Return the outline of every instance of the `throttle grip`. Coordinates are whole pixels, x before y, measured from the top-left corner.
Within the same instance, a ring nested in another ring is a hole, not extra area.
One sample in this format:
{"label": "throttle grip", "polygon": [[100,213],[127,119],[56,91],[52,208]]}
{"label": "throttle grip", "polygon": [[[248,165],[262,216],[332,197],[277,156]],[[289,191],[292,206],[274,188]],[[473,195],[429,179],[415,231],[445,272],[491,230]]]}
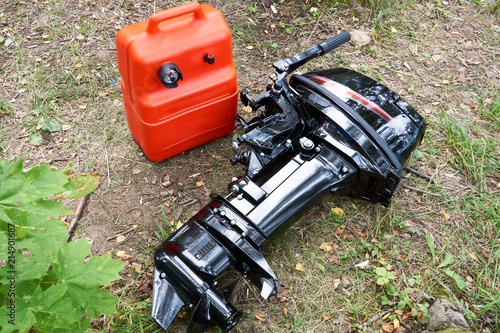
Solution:
{"label": "throttle grip", "polygon": [[318,45],[321,50],[323,55],[337,48],[345,43],[349,42],[351,38],[350,33],[347,31],[343,31],[337,35],[330,38],[319,44]]}

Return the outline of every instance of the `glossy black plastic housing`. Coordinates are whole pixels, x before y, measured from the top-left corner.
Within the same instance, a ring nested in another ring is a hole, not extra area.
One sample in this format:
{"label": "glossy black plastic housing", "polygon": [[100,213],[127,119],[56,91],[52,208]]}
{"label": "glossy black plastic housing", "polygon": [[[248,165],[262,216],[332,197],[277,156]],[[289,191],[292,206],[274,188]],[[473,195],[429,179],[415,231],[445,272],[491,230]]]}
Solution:
{"label": "glossy black plastic housing", "polygon": [[[209,203],[156,249],[152,310],[152,317],[166,330],[182,307],[189,306],[194,308],[188,332],[203,332],[207,326],[217,326],[224,330],[230,330],[242,316],[227,300],[228,291],[218,290],[216,278],[229,266],[236,268],[242,275],[261,288],[261,296],[266,299],[276,292],[279,281],[259,249],[265,241],[282,233],[317,199],[329,194],[346,195],[388,205],[402,174],[402,170],[424,135],[425,122],[412,107],[394,92],[365,76],[350,70],[337,69],[292,76],[289,83],[285,77],[289,70],[322,53],[322,48],[318,45],[301,54],[275,63],[276,72],[270,89],[251,101],[244,91],[241,99],[255,110],[261,109],[260,114],[246,122],[240,118],[245,133],[236,139],[232,146],[239,152],[230,162],[244,164],[247,173],[236,178],[228,185],[228,196],[212,195]],[[348,39],[345,32],[326,47]]]}

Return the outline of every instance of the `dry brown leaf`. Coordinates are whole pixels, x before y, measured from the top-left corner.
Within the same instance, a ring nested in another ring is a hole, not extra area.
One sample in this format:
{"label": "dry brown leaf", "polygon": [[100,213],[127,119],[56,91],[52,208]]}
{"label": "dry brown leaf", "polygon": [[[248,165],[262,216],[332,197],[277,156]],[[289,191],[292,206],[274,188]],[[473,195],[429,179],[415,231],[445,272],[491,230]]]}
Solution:
{"label": "dry brown leaf", "polygon": [[76,78],[79,82],[83,77],[83,76],[81,73],[77,75]]}
{"label": "dry brown leaf", "polygon": [[402,316],[404,312],[402,311],[404,310],[398,309],[394,311],[396,312],[395,313],[399,315],[400,316]]}
{"label": "dry brown leaf", "polygon": [[283,313],[286,318],[288,315],[288,309],[287,308],[283,308]]}
{"label": "dry brown leaf", "polygon": [[434,54],[436,55],[432,55],[431,58],[434,62],[437,62],[442,59],[443,56],[441,55]]}
{"label": "dry brown leaf", "polygon": [[322,313],[322,317],[325,321],[329,320],[329,317],[327,313],[325,312]]}
{"label": "dry brown leaf", "polygon": [[285,324],[286,329],[287,328],[290,328],[291,326],[290,322],[288,320]]}
{"label": "dry brown leaf", "polygon": [[400,323],[398,319],[397,318],[393,320],[393,324],[395,329],[399,328],[400,327]]}
{"label": "dry brown leaf", "polygon": [[298,263],[297,263],[295,267],[296,270],[304,272],[304,269],[302,264]]}
{"label": "dry brown leaf", "polygon": [[86,38],[82,35],[79,35],[75,38],[78,40],[82,40]]}
{"label": "dry brown leaf", "polygon": [[197,187],[200,187],[204,185],[204,183],[201,179],[200,181],[197,181],[196,184]]}
{"label": "dry brown leaf", "polygon": [[475,253],[469,253],[469,255],[473,260],[477,261],[478,259]]}
{"label": "dry brown leaf", "polygon": [[382,324],[381,326],[384,331],[390,333],[392,333],[395,329],[394,325],[392,324]]}
{"label": "dry brown leaf", "polygon": [[116,237],[116,241],[117,243],[121,243],[125,241],[126,237],[123,235],[121,234]]}
{"label": "dry brown leaf", "polygon": [[256,319],[262,322],[265,322],[266,320],[265,315],[261,313],[256,313],[254,316]]}
{"label": "dry brown leaf", "polygon": [[82,63],[78,63],[76,64],[75,65],[76,68],[80,68],[84,65]]}
{"label": "dry brown leaf", "polygon": [[340,279],[334,279],[333,286],[335,290],[339,285],[340,285],[341,281]]}
{"label": "dry brown leaf", "polygon": [[388,313],[384,315],[381,319],[384,320],[386,320],[391,314],[389,311]]}
{"label": "dry brown leaf", "polygon": [[119,257],[121,257],[126,254],[126,251],[120,250],[121,251],[117,251],[116,255]]}
{"label": "dry brown leaf", "polygon": [[332,248],[328,243],[324,242],[320,245],[319,249],[324,250],[326,252],[328,252],[332,250]]}

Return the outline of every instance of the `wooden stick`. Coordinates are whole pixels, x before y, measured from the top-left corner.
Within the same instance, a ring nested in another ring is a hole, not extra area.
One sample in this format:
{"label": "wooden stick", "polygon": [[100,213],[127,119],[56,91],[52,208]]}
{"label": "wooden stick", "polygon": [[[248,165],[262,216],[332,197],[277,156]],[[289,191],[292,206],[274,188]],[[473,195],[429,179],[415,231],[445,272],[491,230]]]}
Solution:
{"label": "wooden stick", "polygon": [[420,172],[416,170],[409,167],[406,167],[405,170],[421,178],[432,182],[432,177],[426,174]]}
{"label": "wooden stick", "polygon": [[425,194],[437,197],[444,197],[440,194],[434,193],[426,191],[413,187],[409,186],[405,184],[400,185],[403,187],[419,193]]}
{"label": "wooden stick", "polygon": [[109,237],[105,240],[108,241],[114,239],[121,235],[123,236],[137,229],[137,227],[135,226],[133,227],[128,229],[122,232],[118,233],[115,235]]}
{"label": "wooden stick", "polygon": [[[77,223],[82,213],[84,207],[86,203],[88,196],[88,194],[81,198],[78,206],[73,219],[68,227],[67,231],[65,235],[67,235],[71,236],[71,235],[74,231],[75,228],[76,230]],[[68,237],[68,242],[70,241],[71,237]]]}

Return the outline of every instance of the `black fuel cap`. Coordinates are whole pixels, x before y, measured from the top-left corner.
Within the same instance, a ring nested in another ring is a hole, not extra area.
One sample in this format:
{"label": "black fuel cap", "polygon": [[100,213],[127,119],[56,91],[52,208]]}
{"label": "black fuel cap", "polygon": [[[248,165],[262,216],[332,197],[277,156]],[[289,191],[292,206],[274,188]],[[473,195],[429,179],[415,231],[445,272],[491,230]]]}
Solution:
{"label": "black fuel cap", "polygon": [[178,86],[177,82],[184,79],[180,70],[175,64],[171,63],[167,63],[163,65],[162,65],[158,71],[158,75],[160,80],[166,88],[175,88]]}

